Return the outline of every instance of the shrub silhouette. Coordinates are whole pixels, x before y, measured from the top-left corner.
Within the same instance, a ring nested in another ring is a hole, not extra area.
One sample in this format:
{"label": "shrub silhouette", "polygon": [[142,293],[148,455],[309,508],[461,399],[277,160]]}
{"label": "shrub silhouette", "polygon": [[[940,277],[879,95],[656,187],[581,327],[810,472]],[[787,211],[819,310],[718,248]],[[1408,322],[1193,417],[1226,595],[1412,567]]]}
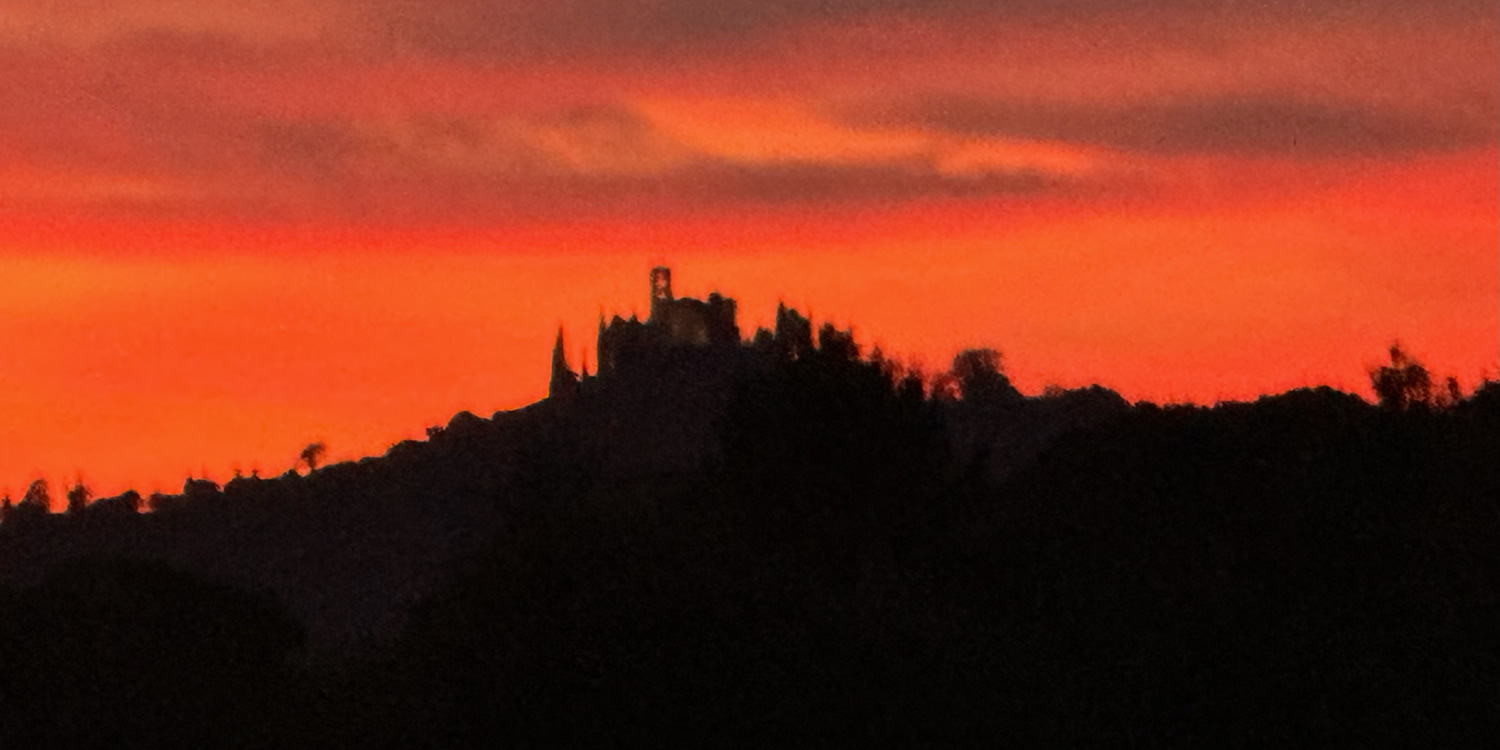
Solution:
{"label": "shrub silhouette", "polygon": [[86,507],[89,501],[92,497],[92,492],[80,482],[75,484],[68,490],[67,497],[67,514],[74,515],[81,513]]}
{"label": "shrub silhouette", "polygon": [[26,508],[42,514],[50,513],[52,508],[52,500],[49,485],[45,479],[39,478],[31,483],[18,506]]}
{"label": "shrub silhouette", "polygon": [[1399,344],[1393,344],[1389,349],[1390,364],[1372,370],[1370,374],[1372,386],[1382,406],[1399,410],[1428,405],[1432,399],[1432,385],[1431,378],[1426,368],[1402,349]]}
{"label": "shrub silhouette", "polygon": [[957,389],[957,396],[980,405],[992,405],[1013,404],[1023,398],[1004,373],[1001,354],[992,348],[966,349],[955,356],[948,374]]}
{"label": "shrub silhouette", "polygon": [[326,445],[321,442],[314,442],[306,446],[301,452],[298,459],[307,466],[310,471],[315,471],[318,465],[326,453]]}
{"label": "shrub silhouette", "polygon": [[88,506],[86,512],[96,515],[111,515],[124,516],[133,515],[139,512],[143,503],[140,494],[134,490],[129,490],[117,496],[99,499]]}

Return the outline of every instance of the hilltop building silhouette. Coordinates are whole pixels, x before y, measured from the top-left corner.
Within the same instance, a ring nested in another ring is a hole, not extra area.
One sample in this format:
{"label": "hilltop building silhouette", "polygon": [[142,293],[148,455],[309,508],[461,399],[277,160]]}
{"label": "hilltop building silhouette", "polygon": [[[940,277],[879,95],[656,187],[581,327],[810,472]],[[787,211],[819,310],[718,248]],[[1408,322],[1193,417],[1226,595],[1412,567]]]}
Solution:
{"label": "hilltop building silhouette", "polygon": [[658,329],[666,343],[673,345],[694,345],[698,346],[734,344],[740,341],[737,323],[737,305],[733,299],[724,298],[716,292],[710,294],[706,302],[690,298],[675,299],[672,292],[670,268],[656,267],[651,270],[651,313],[646,325]]}
{"label": "hilltop building silhouette", "polygon": [[737,347],[741,343],[736,300],[714,292],[705,300],[675,297],[672,290],[671,270],[666,267],[654,267],[650,273],[650,312],[647,320],[641,321],[634,315],[628,320],[616,315],[607,322],[601,313],[596,344],[596,374],[575,373],[568,364],[563,334],[560,327],[553,354],[549,398],[566,401],[597,380],[617,377],[625,370],[646,366],[677,349],[711,350]]}

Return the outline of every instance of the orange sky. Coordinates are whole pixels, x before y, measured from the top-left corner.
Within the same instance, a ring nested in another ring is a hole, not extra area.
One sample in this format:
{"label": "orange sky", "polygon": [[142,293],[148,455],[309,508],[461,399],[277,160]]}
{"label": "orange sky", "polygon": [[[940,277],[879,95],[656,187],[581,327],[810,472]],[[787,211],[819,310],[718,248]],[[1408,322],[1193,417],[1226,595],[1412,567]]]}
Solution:
{"label": "orange sky", "polygon": [[235,468],[284,472],[307,441],[325,439],[335,460],[374,454],[463,408],[485,414],[542,397],[555,326],[566,325],[576,362],[601,312],[644,312],[647,268],[670,263],[679,294],[736,296],[747,333],[783,299],[933,370],[964,346],[998,347],[1023,391],[1100,382],[1132,398],[1207,403],[1323,382],[1366,393],[1365,369],[1397,338],[1435,370],[1469,385],[1500,372],[1500,27],[1490,1],[1064,0],[914,2],[910,0],[573,0],[547,4],[486,0],[270,0],[257,4],[155,0],[8,0],[0,19],[0,379],[0,487],[17,494],[37,475],[61,483],[79,474],[100,492],[175,490],[188,473],[225,480]]}

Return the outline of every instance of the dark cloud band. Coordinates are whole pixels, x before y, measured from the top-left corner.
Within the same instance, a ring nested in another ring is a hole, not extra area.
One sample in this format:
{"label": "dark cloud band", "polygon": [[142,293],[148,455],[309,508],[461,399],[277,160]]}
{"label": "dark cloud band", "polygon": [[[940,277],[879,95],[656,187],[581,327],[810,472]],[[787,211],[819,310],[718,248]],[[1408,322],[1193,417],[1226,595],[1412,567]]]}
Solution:
{"label": "dark cloud band", "polygon": [[1212,154],[1309,157],[1387,156],[1450,151],[1496,143],[1500,138],[1500,125],[1487,116],[1483,105],[1440,111],[1410,112],[1348,102],[1323,101],[1278,94],[1225,95],[1128,104],[1104,103],[1081,105],[944,95],[870,104],[845,113],[849,123],[867,127],[917,127],[962,136],[1019,138],[1065,142],[1157,154]]}

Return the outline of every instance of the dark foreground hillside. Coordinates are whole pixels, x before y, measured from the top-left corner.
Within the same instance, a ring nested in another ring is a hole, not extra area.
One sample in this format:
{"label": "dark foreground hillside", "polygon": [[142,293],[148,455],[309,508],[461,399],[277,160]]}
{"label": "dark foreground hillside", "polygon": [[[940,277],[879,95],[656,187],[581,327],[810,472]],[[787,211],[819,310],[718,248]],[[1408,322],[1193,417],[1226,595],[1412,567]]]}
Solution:
{"label": "dark foreground hillside", "polygon": [[489,420],[462,414],[426,442],[397,445],[387,457],[275,479],[199,488],[147,515],[95,508],[0,526],[0,560],[12,585],[0,595],[0,746],[534,746],[684,743],[747,746],[1149,745],[1477,744],[1494,731],[1500,702],[1500,389],[1492,384],[1449,408],[1379,408],[1323,388],[1213,409],[1130,407],[1102,388],[1024,399],[994,370],[961,370],[933,399],[920,382],[831,345],[797,355],[678,351],[633,380],[630,375]]}

